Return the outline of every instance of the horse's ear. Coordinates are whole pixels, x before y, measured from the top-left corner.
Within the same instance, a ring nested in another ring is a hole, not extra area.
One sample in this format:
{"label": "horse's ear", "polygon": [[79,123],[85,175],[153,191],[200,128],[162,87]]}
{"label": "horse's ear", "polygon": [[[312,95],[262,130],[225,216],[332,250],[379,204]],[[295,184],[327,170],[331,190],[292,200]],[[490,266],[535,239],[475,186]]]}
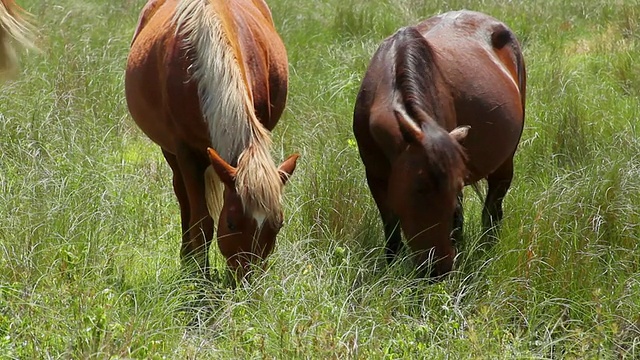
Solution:
{"label": "horse's ear", "polygon": [[398,110],[394,110],[394,114],[396,118],[401,133],[405,141],[409,143],[422,143],[424,136],[420,128],[411,121],[413,120],[406,119],[404,115]]}
{"label": "horse's ear", "polygon": [[452,138],[460,144],[464,144],[463,143],[466,138],[471,127],[469,126],[461,126],[457,127],[449,133]]}
{"label": "horse's ear", "polygon": [[292,174],[296,167],[297,161],[300,155],[298,154],[292,154],[278,167],[278,171],[283,185],[287,182],[289,178]]}
{"label": "horse's ear", "polygon": [[227,185],[233,187],[235,183],[236,170],[237,169],[230,165],[223,159],[220,156],[215,150],[211,148],[207,148],[207,152],[209,157],[210,162],[216,173],[222,182]]}

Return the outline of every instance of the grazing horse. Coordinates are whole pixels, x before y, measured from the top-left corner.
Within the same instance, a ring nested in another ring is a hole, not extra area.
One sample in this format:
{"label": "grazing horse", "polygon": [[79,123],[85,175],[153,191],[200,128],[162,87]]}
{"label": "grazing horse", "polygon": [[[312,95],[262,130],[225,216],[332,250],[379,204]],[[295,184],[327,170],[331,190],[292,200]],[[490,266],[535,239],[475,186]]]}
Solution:
{"label": "grazing horse", "polygon": [[456,11],[433,17],[413,26],[402,28],[383,42],[374,55],[363,80],[355,105],[353,127],[361,158],[365,166],[368,185],[381,215],[386,239],[386,258],[392,262],[402,245],[400,228],[404,234],[419,266],[434,259],[431,276],[443,275],[451,270],[456,253],[452,239],[460,240],[462,228],[462,187],[486,178],[489,185],[482,215],[484,228],[489,229],[498,224],[503,215],[502,201],[511,183],[513,175],[513,158],[523,130],[525,103],[526,73],[520,47],[514,34],[506,25],[487,15],[469,11]]}
{"label": "grazing horse", "polygon": [[25,20],[23,16],[24,10],[19,7],[14,0],[0,0],[0,77],[5,77],[15,71],[17,67],[17,56],[15,46],[17,45],[23,47],[34,48],[32,37],[31,26]]}
{"label": "grazing horse", "polygon": [[182,223],[181,260],[191,270],[202,270],[205,276],[209,275],[208,251],[214,230],[214,219],[217,220],[217,242],[229,268],[240,278],[244,277],[252,264],[261,263],[272,250],[283,221],[281,198],[283,187],[295,168],[298,155],[292,155],[277,168],[270,154],[271,132],[285,108],[288,80],[288,64],[284,44],[275,30],[269,7],[261,0],[150,0],[143,9],[133,39],[127,65],[125,81],[127,103],[132,117],[145,134],[159,146],[173,173],[173,187],[179,203]]}

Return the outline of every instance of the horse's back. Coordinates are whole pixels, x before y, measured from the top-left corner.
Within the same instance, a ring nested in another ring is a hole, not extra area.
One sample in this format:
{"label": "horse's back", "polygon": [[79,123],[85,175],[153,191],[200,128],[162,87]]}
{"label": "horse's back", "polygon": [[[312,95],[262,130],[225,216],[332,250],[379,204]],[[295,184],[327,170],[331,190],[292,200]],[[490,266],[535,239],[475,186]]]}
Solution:
{"label": "horse's back", "polygon": [[[198,87],[191,71],[194,53],[186,44],[176,26],[176,11],[179,0],[150,0],[142,11],[129,56],[125,82],[128,105],[133,118],[141,129],[155,142],[172,153],[178,139],[187,139],[195,147],[205,149],[210,145],[206,123],[201,112]],[[227,24],[227,35],[231,44],[239,48],[238,61],[247,80],[247,90],[260,120],[271,130],[285,107],[288,74],[286,52],[283,44],[273,26],[270,13],[256,0],[241,0],[233,2],[215,0],[210,3],[217,15],[223,17]]]}
{"label": "horse's back", "polygon": [[[439,107],[443,110],[442,118],[436,121],[449,132],[458,126],[470,125],[471,129],[464,143],[469,159],[469,184],[485,177],[494,171],[514,154],[522,132],[524,119],[525,71],[520,48],[515,36],[505,24],[485,14],[468,11],[457,11],[436,16],[426,20],[415,26],[433,50],[436,73],[441,81],[438,87]],[[403,40],[402,29],[384,40],[373,56],[361,85],[354,111],[354,133],[358,139],[361,155],[369,171],[380,172],[387,171],[394,157],[402,147],[402,137],[393,114],[397,93],[394,64],[399,44]]]}
{"label": "horse's back", "polygon": [[[520,47],[514,34],[505,24],[486,14],[469,11],[457,11],[443,14],[426,20],[416,26],[432,47],[437,49],[437,53],[441,58],[438,64],[441,71],[445,72],[451,84],[463,90],[470,81],[480,82],[481,79],[469,75],[475,72],[477,76],[491,77],[492,82],[501,81],[499,85],[516,91],[524,96],[525,86],[525,74]],[[456,77],[455,71],[465,76]]]}
{"label": "horse's back", "polygon": [[139,16],[138,23],[134,32],[134,35],[132,41],[132,45],[136,39],[142,29],[145,28],[148,22],[153,16],[158,9],[167,1],[165,0],[149,0],[142,10]]}
{"label": "horse's back", "polygon": [[[484,101],[495,101],[494,97],[501,97],[508,93],[513,93],[519,97],[518,105],[523,107],[526,83],[524,64],[519,44],[514,34],[505,24],[494,18],[485,14],[469,11],[457,11],[447,13],[428,19],[416,26],[433,48],[437,49],[438,60],[438,67],[454,90],[469,98],[483,97]],[[470,87],[470,82],[475,85]]]}
{"label": "horse's back", "polygon": [[416,26],[432,47],[436,49],[439,70],[445,78],[454,99],[456,126],[467,125],[472,126],[468,136],[465,140],[465,147],[469,156],[470,182],[474,182],[491,173],[515,152],[523,128],[526,85],[524,64],[519,44],[514,34],[505,24],[485,14],[468,11],[457,11],[440,15],[429,19]]}

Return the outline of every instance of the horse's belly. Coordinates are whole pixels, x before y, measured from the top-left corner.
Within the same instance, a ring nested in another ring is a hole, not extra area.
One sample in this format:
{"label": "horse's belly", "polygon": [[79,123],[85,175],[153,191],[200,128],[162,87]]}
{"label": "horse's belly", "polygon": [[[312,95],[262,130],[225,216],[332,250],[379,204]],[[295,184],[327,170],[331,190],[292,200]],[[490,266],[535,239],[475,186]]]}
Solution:
{"label": "horse's belly", "polygon": [[517,141],[505,138],[496,138],[492,144],[488,141],[472,142],[465,141],[465,147],[468,157],[468,167],[470,171],[467,181],[470,184],[485,178],[496,170],[508,159],[513,155],[517,146]]}
{"label": "horse's belly", "polygon": [[132,47],[132,54],[129,59],[127,70],[125,76],[125,94],[128,107],[133,119],[141,130],[152,140],[164,148],[171,147],[170,135],[172,132],[170,126],[163,111],[161,86],[160,86],[158,73],[153,72],[155,59],[141,56],[137,56],[139,48]]}
{"label": "horse's belly", "polygon": [[486,105],[493,111],[482,111],[481,107],[473,107],[463,110],[458,110],[458,118],[457,125],[468,125],[472,127],[464,143],[469,159],[468,164],[471,172],[469,180],[470,183],[480,180],[492,173],[508,159],[513,155],[518,145],[523,129],[523,116],[519,103],[511,102],[495,109],[492,105]]}
{"label": "horse's belly", "polygon": [[128,107],[134,121],[141,130],[154,142],[163,148],[171,152],[173,151],[175,141],[173,135],[175,132],[172,128],[162,112],[158,111],[159,108],[155,106],[151,103],[145,102],[143,96],[138,96],[127,90],[127,99]]}

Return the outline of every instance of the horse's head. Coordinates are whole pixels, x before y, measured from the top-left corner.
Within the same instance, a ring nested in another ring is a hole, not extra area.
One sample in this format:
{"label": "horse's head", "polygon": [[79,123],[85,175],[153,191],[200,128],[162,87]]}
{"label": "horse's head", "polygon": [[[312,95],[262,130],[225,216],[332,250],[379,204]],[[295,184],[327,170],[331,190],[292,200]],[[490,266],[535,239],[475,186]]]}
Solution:
{"label": "horse's head", "polygon": [[443,275],[451,270],[456,252],[451,239],[454,213],[458,194],[462,189],[466,174],[465,155],[460,143],[467,135],[469,127],[458,127],[449,133],[435,124],[423,125],[421,129],[404,119],[400,119],[401,128],[407,147],[393,163],[389,183],[389,196],[393,210],[398,216],[408,244],[414,253],[416,262],[420,266],[428,265],[429,259],[433,261],[433,276]]}
{"label": "horse's head", "polygon": [[[281,207],[274,209],[264,210],[250,209],[244,204],[237,185],[237,168],[232,166],[222,159],[212,148],[208,152],[212,167],[224,185],[223,202],[218,221],[217,239],[220,250],[227,260],[227,265],[236,275],[240,279],[246,276],[252,265],[259,265],[270,254],[274,247],[276,237],[283,224],[283,215]],[[299,155],[295,154],[285,160],[277,169],[279,176],[278,186],[283,187],[295,169]]]}

